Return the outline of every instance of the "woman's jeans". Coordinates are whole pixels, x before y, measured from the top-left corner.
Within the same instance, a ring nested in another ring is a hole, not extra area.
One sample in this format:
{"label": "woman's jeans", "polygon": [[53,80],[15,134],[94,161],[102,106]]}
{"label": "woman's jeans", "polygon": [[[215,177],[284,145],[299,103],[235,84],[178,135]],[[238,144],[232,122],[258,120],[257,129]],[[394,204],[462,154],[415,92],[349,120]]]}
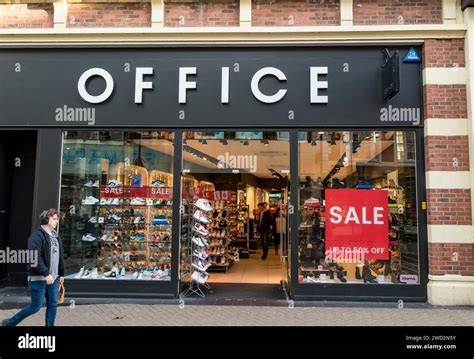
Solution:
{"label": "woman's jeans", "polygon": [[59,276],[52,285],[47,285],[45,281],[27,281],[31,299],[31,304],[20,311],[6,322],[6,326],[16,326],[24,319],[38,312],[43,305],[45,298],[47,306],[45,317],[45,326],[54,326],[57,310],[59,286]]}

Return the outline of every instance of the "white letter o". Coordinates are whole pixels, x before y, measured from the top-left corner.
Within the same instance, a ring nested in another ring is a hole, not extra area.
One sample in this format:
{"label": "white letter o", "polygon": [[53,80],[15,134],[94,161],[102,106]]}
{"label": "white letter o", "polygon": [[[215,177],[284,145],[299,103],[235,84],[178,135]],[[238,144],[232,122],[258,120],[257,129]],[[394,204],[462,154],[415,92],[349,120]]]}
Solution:
{"label": "white letter o", "polygon": [[[78,81],[78,90],[81,97],[86,101],[90,103],[99,103],[103,102],[109,98],[114,88],[114,82],[112,77],[109,72],[101,68],[91,68],[82,74]],[[106,87],[102,94],[95,96],[89,94],[86,89],[86,83],[91,76],[99,76],[103,78],[106,83]]]}

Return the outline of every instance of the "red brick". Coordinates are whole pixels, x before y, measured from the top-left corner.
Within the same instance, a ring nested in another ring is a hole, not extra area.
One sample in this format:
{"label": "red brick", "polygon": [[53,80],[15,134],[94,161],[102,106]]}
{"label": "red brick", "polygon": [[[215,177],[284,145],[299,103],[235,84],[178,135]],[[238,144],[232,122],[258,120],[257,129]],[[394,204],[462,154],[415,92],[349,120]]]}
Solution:
{"label": "red brick", "polygon": [[393,25],[414,24],[438,24],[442,23],[442,0],[389,0],[385,1],[377,0],[353,0],[353,21],[354,25],[385,25],[389,24]]}
{"label": "red brick", "polygon": [[[468,136],[425,136],[425,151],[426,171],[469,171],[469,143]],[[457,166],[455,166],[454,158],[457,158]]]}
{"label": "red brick", "polygon": [[68,3],[67,27],[89,27],[93,28],[102,27],[151,27],[151,3]]}
{"label": "red brick", "polygon": [[[469,189],[451,189],[449,194],[444,191],[446,190],[431,189],[427,189],[426,193],[427,197],[427,204],[428,224],[461,225],[472,225],[471,204],[471,194]],[[448,247],[451,245],[445,245]]]}
{"label": "red brick", "polygon": [[310,0],[252,0],[252,26],[312,26],[319,25],[323,26],[340,24],[340,0],[334,0],[316,1]]}
{"label": "red brick", "polygon": [[466,85],[424,85],[425,111],[425,118],[467,118]]}
{"label": "red brick", "polygon": [[0,28],[52,28],[54,25],[53,18],[54,20],[54,12],[53,3],[47,4],[0,4]]}
{"label": "red brick", "polygon": [[[452,274],[469,276],[473,275],[474,269],[474,258],[473,253],[474,251],[473,244],[443,243],[429,243],[428,249],[429,265],[429,274],[439,275]],[[436,255],[441,250],[445,253],[444,255],[446,260],[440,261]],[[456,255],[458,260],[453,261]]]}
{"label": "red brick", "polygon": [[165,26],[172,27],[202,27],[204,26],[215,27],[240,26],[240,0],[216,0],[214,1],[206,0],[187,2],[164,1],[165,10],[164,19]]}

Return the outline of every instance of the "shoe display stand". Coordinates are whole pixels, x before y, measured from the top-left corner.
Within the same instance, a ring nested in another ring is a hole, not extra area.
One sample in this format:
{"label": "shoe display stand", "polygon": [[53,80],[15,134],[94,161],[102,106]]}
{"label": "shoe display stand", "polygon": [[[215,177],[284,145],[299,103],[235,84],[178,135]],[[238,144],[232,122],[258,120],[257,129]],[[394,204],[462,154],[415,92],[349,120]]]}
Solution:
{"label": "shoe display stand", "polygon": [[96,194],[96,203],[92,205],[90,197],[83,199],[83,206],[95,208],[90,213],[89,223],[93,223],[96,232],[88,238],[98,247],[98,254],[94,263],[81,263],[82,267],[78,273],[72,274],[70,278],[81,279],[110,279],[133,280],[171,280],[171,250],[172,202],[171,191],[172,175],[154,171],[150,177],[145,173],[146,169],[140,168],[140,182],[138,187],[131,187],[132,183],[110,180],[107,185],[95,188]]}
{"label": "shoe display stand", "polygon": [[[210,216],[212,208],[207,199],[201,197],[194,202],[192,212],[187,213],[188,223],[192,223],[191,232],[192,239],[187,244],[189,249],[188,254],[188,259],[191,263],[191,276],[189,279],[189,286],[182,295],[185,297],[195,294],[204,299],[205,295],[202,288],[211,289],[208,281],[209,275],[207,272],[210,266],[209,259],[209,245],[210,245],[208,224],[211,222]],[[209,208],[202,207],[199,203],[205,203]],[[199,195],[201,190],[197,190]]]}

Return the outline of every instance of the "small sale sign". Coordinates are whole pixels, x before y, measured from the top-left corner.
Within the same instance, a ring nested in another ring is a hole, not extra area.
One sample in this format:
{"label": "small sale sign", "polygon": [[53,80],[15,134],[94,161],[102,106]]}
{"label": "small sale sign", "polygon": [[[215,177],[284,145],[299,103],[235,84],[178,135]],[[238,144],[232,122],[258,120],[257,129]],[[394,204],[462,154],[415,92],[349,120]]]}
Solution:
{"label": "small sale sign", "polygon": [[377,259],[385,260],[389,259],[388,224],[388,191],[380,190],[352,189],[330,189],[325,191],[326,207],[326,256],[330,259],[338,260],[351,258],[364,260]]}

